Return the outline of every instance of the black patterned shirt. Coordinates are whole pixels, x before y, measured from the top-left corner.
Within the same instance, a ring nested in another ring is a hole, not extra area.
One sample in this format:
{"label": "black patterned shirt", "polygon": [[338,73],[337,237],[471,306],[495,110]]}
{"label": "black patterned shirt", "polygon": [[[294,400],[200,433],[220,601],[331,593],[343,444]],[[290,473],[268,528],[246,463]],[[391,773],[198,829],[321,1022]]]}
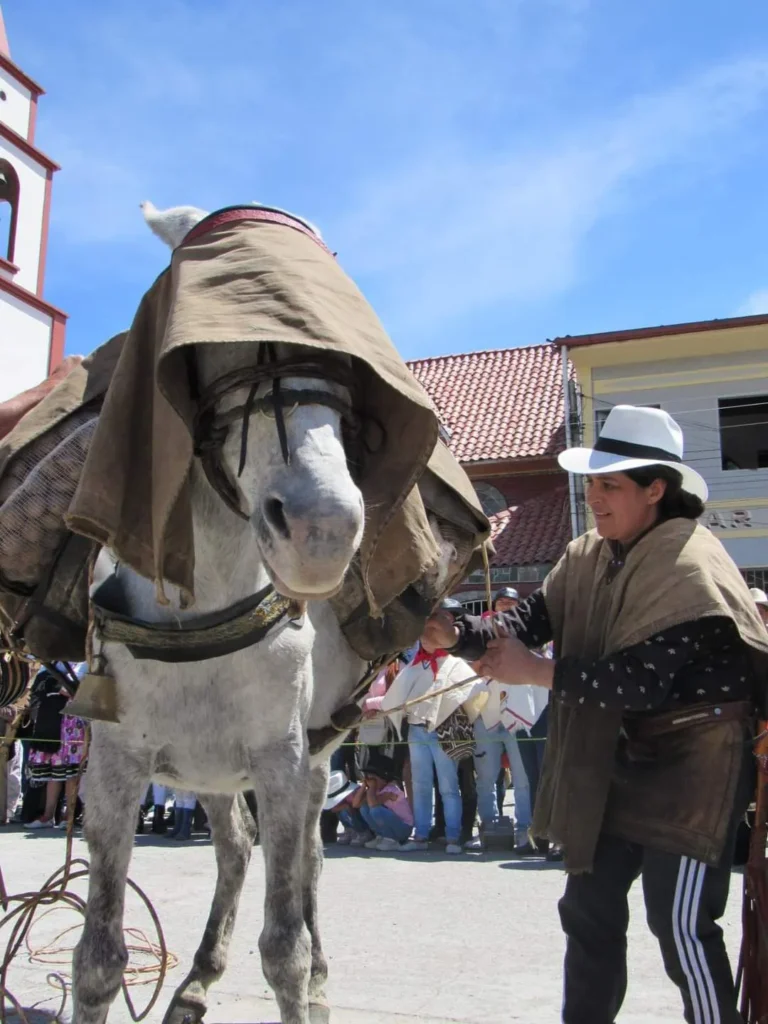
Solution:
{"label": "black patterned shirt", "polygon": [[[665,629],[637,644],[604,658],[594,659],[563,657],[555,661],[553,695],[570,706],[587,703],[605,708],[620,708],[628,713],[667,710],[686,705],[751,699],[755,692],[753,670],[748,650],[732,621],[725,617],[710,617],[691,621]],[[531,649],[539,647],[552,640],[552,629],[542,591],[536,591],[512,612],[502,613],[506,627]],[[494,636],[492,623],[486,618],[463,616],[457,620],[461,636],[453,652],[471,662],[481,656],[489,640]]]}

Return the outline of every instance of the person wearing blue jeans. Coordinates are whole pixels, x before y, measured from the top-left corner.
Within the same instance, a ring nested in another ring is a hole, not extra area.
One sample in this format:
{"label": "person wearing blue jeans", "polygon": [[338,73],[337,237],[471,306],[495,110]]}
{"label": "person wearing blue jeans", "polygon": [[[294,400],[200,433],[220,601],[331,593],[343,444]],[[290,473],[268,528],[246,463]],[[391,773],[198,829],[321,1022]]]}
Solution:
{"label": "person wearing blue jeans", "polygon": [[375,835],[401,843],[407,840],[411,831],[411,826],[391,810],[383,805],[373,806],[363,803],[360,808],[360,813],[367,826]]}
{"label": "person wearing blue jeans", "polygon": [[515,736],[501,722],[489,728],[484,723],[481,716],[474,723],[476,743],[475,756],[478,808],[482,829],[492,828],[500,820],[496,798],[496,783],[501,765],[502,753],[506,750],[512,774],[515,806],[515,827],[516,845],[522,848],[527,844],[527,834],[531,824],[532,806],[531,793],[520,750]]}
{"label": "person wearing blue jeans", "polygon": [[433,808],[433,768],[436,772],[439,790],[443,803],[446,826],[447,851],[453,853],[456,847],[459,853],[462,822],[462,804],[459,785],[458,766],[441,748],[436,732],[428,730],[425,726],[411,722],[409,729],[409,750],[411,765],[415,827],[412,849],[426,848],[432,824]]}

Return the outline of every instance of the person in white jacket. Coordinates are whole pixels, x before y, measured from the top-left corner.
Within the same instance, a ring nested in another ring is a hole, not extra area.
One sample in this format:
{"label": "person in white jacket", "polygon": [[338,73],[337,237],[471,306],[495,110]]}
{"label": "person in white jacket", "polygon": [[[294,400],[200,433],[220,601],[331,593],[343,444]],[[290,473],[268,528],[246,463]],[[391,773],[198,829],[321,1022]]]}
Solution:
{"label": "person in white jacket", "polygon": [[[441,747],[436,730],[459,706],[463,706],[470,720],[475,720],[485,699],[484,685],[465,661],[447,654],[423,640],[413,661],[398,674],[381,703],[381,711],[387,713],[400,736],[404,717],[409,725],[408,738],[413,790],[414,837],[402,847],[406,851],[428,850],[433,811],[433,777],[436,770],[439,791],[443,802],[446,826],[446,853],[461,854],[462,803],[460,794],[457,762],[451,759]],[[442,695],[429,696],[466,678],[467,684]],[[422,698],[404,711],[397,710],[404,702]]]}
{"label": "person in white jacket", "polygon": [[533,852],[528,837],[532,813],[531,792],[516,734],[521,729],[531,729],[536,719],[530,686],[509,687],[489,678],[486,682],[488,699],[474,724],[476,742],[475,759],[480,836],[473,844],[474,848],[484,848],[484,835],[498,824],[499,814],[496,796],[496,784],[500,770],[503,751],[507,753],[513,782],[515,822],[515,846],[518,853]]}

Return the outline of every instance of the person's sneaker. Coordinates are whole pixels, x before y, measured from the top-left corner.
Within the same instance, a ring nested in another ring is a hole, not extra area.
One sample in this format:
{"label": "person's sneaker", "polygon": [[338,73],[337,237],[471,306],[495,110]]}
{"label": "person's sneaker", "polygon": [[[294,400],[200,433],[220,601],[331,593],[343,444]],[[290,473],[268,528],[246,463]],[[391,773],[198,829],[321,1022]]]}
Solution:
{"label": "person's sneaker", "polygon": [[485,841],[481,833],[467,841],[464,845],[464,849],[473,852],[484,852],[486,849]]}
{"label": "person's sneaker", "polygon": [[446,854],[453,855],[459,855],[463,852],[463,848],[459,843],[455,842],[447,842],[445,849]]}
{"label": "person's sneaker", "polygon": [[534,844],[529,841],[520,845],[515,845],[514,852],[517,856],[524,857],[542,856],[543,855]]}
{"label": "person's sneaker", "polygon": [[337,845],[350,845],[351,842],[355,834],[353,830],[346,827],[342,834],[338,835],[336,841]]}
{"label": "person's sneaker", "polygon": [[427,840],[417,838],[413,838],[405,841],[400,847],[400,851],[408,853],[413,852],[421,852],[429,850],[429,844]]}
{"label": "person's sneaker", "polygon": [[31,830],[49,829],[55,827],[53,819],[46,821],[38,819],[28,823],[25,827]]}
{"label": "person's sneaker", "polygon": [[352,847],[358,848],[366,846],[368,842],[374,838],[373,833],[369,831],[364,832],[357,832],[352,838],[349,845]]}
{"label": "person's sneaker", "polygon": [[374,837],[363,844],[366,849],[377,850],[379,849],[380,837],[375,835]]}
{"label": "person's sneaker", "polygon": [[562,848],[557,845],[552,845],[548,850],[546,854],[546,861],[555,863],[562,862],[564,858]]}
{"label": "person's sneaker", "polygon": [[380,837],[377,849],[382,852],[389,852],[401,849],[401,844],[396,839],[388,837]]}

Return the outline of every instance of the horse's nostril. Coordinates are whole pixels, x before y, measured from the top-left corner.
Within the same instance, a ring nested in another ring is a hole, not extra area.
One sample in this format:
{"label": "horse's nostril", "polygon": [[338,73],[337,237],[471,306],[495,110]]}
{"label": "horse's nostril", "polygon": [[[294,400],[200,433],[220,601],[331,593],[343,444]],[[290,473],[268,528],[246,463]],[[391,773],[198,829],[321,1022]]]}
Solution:
{"label": "horse's nostril", "polygon": [[265,501],[264,510],[264,515],[267,522],[280,536],[286,539],[290,538],[290,529],[284,511],[283,503],[278,498],[270,498]]}

